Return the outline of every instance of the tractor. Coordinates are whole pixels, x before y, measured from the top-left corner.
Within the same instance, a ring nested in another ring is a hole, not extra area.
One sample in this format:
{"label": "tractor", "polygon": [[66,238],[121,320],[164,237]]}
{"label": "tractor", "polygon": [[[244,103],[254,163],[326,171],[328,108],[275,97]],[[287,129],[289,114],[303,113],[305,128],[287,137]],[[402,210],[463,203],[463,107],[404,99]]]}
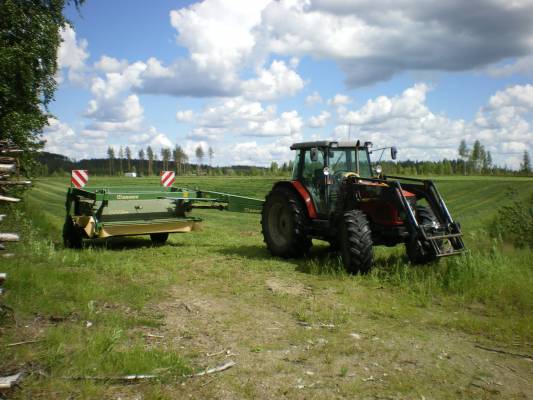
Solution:
{"label": "tractor", "polygon": [[[310,250],[313,238],[329,242],[333,250],[340,252],[346,270],[350,273],[369,273],[373,264],[373,245],[393,246],[400,244],[405,245],[407,256],[412,264],[425,264],[437,261],[442,257],[463,253],[465,249],[459,223],[454,221],[435,185],[431,180],[426,180],[384,175],[380,166],[371,164],[372,143],[325,141],[294,143],[290,149],[296,151],[292,180],[275,182],[263,205],[261,222],[264,241],[271,254],[285,258],[303,256]],[[390,150],[391,159],[396,160],[397,151],[394,146],[376,150]]]}

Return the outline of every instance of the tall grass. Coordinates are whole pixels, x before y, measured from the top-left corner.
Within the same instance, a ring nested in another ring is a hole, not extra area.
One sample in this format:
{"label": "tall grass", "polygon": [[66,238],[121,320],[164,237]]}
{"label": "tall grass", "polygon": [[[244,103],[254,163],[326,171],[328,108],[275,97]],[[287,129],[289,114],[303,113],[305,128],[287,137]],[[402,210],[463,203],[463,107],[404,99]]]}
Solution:
{"label": "tall grass", "polygon": [[391,255],[381,263],[382,267],[375,268],[372,274],[373,279],[397,287],[416,296],[426,302],[438,296],[456,296],[463,302],[478,302],[505,311],[525,312],[527,310],[533,311],[533,269],[529,264],[530,254],[528,250],[513,250],[512,255],[508,252],[502,251],[501,243],[495,240],[493,246],[487,250],[472,249],[462,256],[450,258],[439,262],[424,266],[413,266],[397,255]]}
{"label": "tall grass", "polygon": [[517,196],[516,190],[511,190],[507,195],[511,200],[510,204],[506,204],[499,208],[494,218],[489,225],[489,231],[493,237],[499,238],[509,242],[518,247],[528,247],[533,248],[533,194],[526,199],[522,199]]}

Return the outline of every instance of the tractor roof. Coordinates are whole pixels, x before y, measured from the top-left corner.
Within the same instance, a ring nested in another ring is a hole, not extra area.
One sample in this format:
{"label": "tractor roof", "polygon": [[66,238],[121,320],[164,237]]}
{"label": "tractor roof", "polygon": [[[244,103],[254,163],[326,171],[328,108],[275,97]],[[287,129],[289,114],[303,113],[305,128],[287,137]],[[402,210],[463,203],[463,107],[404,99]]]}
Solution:
{"label": "tractor roof", "polygon": [[306,142],[296,143],[292,144],[290,148],[292,150],[305,149],[316,147],[361,147],[360,140],[356,141],[346,141],[342,142],[336,141],[322,141]]}

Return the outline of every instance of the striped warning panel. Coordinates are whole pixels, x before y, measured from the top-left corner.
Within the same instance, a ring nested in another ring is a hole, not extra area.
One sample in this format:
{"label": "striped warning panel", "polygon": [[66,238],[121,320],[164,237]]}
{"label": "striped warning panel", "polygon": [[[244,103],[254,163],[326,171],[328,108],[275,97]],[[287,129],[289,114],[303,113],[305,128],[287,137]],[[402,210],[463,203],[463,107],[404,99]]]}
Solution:
{"label": "striped warning panel", "polygon": [[165,187],[171,187],[175,180],[175,172],[173,171],[163,171],[161,174],[161,185]]}
{"label": "striped warning panel", "polygon": [[76,187],[80,188],[84,187],[87,183],[89,178],[88,171],[86,170],[72,170],[71,180],[71,184]]}

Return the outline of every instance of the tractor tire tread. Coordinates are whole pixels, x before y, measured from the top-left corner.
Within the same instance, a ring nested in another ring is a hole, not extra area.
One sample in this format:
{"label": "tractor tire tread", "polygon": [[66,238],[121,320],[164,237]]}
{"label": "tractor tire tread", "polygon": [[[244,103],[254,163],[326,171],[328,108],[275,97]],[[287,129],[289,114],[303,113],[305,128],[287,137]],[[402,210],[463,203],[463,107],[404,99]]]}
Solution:
{"label": "tractor tire tread", "polygon": [[368,273],[371,269],[373,262],[373,247],[372,234],[367,217],[361,210],[351,210],[344,213],[343,218],[343,228],[345,231],[342,235],[343,239],[341,245],[344,265],[347,271],[354,274],[361,273]]}
{"label": "tractor tire tread", "polygon": [[[298,258],[308,253],[312,245],[312,241],[307,235],[309,223],[307,213],[301,200],[291,189],[283,188],[275,188],[267,195],[262,209],[261,218],[262,234],[268,250],[271,254],[285,258]],[[272,201],[285,201],[290,211],[293,223],[293,227],[290,239],[290,244],[282,249],[276,246],[269,238],[270,233],[268,228],[267,215],[268,210]]]}

